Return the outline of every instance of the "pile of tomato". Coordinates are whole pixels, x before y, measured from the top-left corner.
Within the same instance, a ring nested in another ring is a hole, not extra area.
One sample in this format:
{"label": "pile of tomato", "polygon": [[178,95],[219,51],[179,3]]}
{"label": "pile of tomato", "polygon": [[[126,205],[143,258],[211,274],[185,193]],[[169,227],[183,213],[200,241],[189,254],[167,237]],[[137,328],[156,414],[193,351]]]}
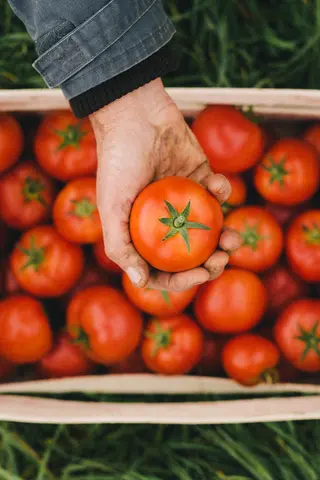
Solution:
{"label": "pile of tomato", "polygon": [[[153,267],[169,272],[187,270],[205,262],[217,245],[221,228],[237,230],[243,240],[240,249],[229,252],[229,264],[220,277],[182,292],[137,288],[123,271],[105,255],[99,214],[97,209],[95,179],[97,164],[95,139],[89,120],[78,121],[70,112],[49,113],[44,117],[0,115],[0,237],[1,259],[0,308],[0,380],[5,381],[109,373],[138,373],[151,372],[170,375],[191,374],[230,377],[245,385],[267,382],[315,381],[320,371],[320,160],[320,124],[283,124],[257,121],[241,111],[229,106],[211,106],[201,112],[191,127],[203,150],[213,171],[226,175],[232,186],[232,196],[220,207],[202,186],[181,177],[163,179],[161,185],[152,184],[141,193],[134,204],[130,220],[132,240],[137,249]],[[142,238],[138,231],[150,201],[153,205],[158,194],[161,198],[161,212],[149,228],[151,234]]]}

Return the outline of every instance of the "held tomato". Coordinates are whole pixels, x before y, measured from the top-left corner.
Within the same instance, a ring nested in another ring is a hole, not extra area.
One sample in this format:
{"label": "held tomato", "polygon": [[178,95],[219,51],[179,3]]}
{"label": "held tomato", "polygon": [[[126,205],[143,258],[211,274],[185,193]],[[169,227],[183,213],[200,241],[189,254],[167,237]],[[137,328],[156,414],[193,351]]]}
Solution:
{"label": "held tomato", "polygon": [[282,205],[296,205],[307,200],[312,197],[319,187],[320,177],[320,165],[317,153],[313,147],[302,140],[290,138],[286,138],[278,141],[267,153],[260,164],[256,168],[254,176],[254,181],[256,188],[262,197],[271,202]]}
{"label": "held tomato", "polygon": [[278,265],[269,272],[266,275],[263,280],[268,296],[268,312],[273,314],[279,312],[288,305],[299,298],[307,296],[309,292],[308,286],[287,267],[282,265]]}
{"label": "held tomato", "polygon": [[111,366],[109,369],[109,373],[114,374],[126,374],[145,373],[148,371],[144,363],[142,358],[140,349],[138,348],[131,354],[126,358],[120,362]]}
{"label": "held tomato", "polygon": [[108,258],[105,252],[103,240],[100,241],[93,245],[93,253],[98,265],[105,269],[108,272],[113,273],[117,273],[117,274],[122,272],[122,270],[118,265]]}
{"label": "held tomato", "polygon": [[96,180],[92,177],[85,178],[74,180],[67,184],[59,193],[55,201],[53,209],[53,218],[57,231],[70,242],[79,243],[94,243],[102,239],[102,228],[100,219],[96,204]]}
{"label": "held tomato", "polygon": [[223,272],[221,276],[217,279],[207,283],[200,287],[195,303],[195,315],[200,324],[205,328],[213,332],[229,334],[244,332],[256,326],[264,314],[266,307],[266,291],[261,281],[256,274],[245,270],[232,268]]}
{"label": "held tomato", "polygon": [[182,312],[191,302],[195,296],[198,289],[198,287],[193,287],[185,291],[179,292],[171,292],[156,290],[148,288],[138,288],[133,285],[128,276],[124,272],[122,279],[123,288],[130,301],[140,309],[145,312],[155,316],[163,316],[176,315]]}
{"label": "held tomato", "polygon": [[10,226],[15,229],[24,230],[33,227],[49,218],[55,193],[54,182],[36,166],[31,162],[27,161],[17,165],[0,179],[0,217]]}
{"label": "held tomato", "polygon": [[142,317],[136,308],[128,302],[124,295],[111,287],[103,286],[93,286],[79,292],[74,296],[69,305],[67,311],[67,325],[69,334],[81,344],[90,358],[96,362],[107,365],[111,365],[122,361],[136,349],[139,343],[142,332]]}
{"label": "held tomato", "polygon": [[13,363],[10,362],[4,358],[1,358],[0,356],[0,381],[7,379],[9,377],[10,377],[14,370],[14,367]]}
{"label": "held tomato", "polygon": [[23,148],[23,134],[21,128],[19,124],[13,116],[6,114],[0,114],[0,174],[15,164],[22,152]]}
{"label": "held tomato", "polygon": [[297,369],[308,372],[320,372],[320,300],[300,299],[288,306],[281,314],[277,320],[274,329],[274,337],[284,357],[294,365]]}
{"label": "held tomato", "polygon": [[314,146],[318,153],[319,155],[320,153],[320,123],[316,123],[309,127],[302,138],[309,143]]}
{"label": "held tomato", "polygon": [[235,208],[240,206],[246,202],[247,196],[247,187],[245,182],[240,175],[225,175],[230,183],[232,191],[228,201],[222,204],[222,209],[224,214],[227,214]]}
{"label": "held tomato", "polygon": [[256,272],[260,272],[269,268],[275,264],[280,256],[283,248],[283,234],[280,227],[272,215],[260,207],[250,206],[240,208],[230,213],[225,221],[225,226],[235,230],[239,233],[242,239],[242,246],[230,255],[230,264],[238,267],[247,269]]}
{"label": "held tomato", "polygon": [[240,383],[247,386],[253,386],[263,382],[269,383],[273,381],[276,376],[275,368],[278,362],[280,357],[278,349],[271,341],[256,334],[242,334],[231,339],[225,346],[222,353],[222,361],[224,369],[228,376]]}
{"label": "held tomato", "polygon": [[95,174],[97,166],[96,141],[91,125],[88,119],[79,120],[70,111],[52,113],[48,115],[43,119],[35,138],[35,151],[38,162],[51,176],[62,181],[67,181],[72,179]]}
{"label": "held tomato", "polygon": [[37,362],[51,349],[52,343],[52,334],[49,323],[42,306],[38,301],[30,297],[22,295],[14,295],[0,302],[0,356],[1,356],[13,363],[20,364]]}
{"label": "held tomato", "polygon": [[320,209],[318,210],[310,210],[303,213],[295,219],[287,231],[286,244],[286,251],[287,257],[292,268],[301,278],[308,282],[320,282]]}
{"label": "held tomato", "polygon": [[39,362],[39,371],[43,377],[56,378],[86,375],[94,370],[94,363],[86,356],[80,346],[76,345],[68,334],[62,333],[57,338],[56,342],[51,351],[46,354]]}
{"label": "held tomato", "polygon": [[223,214],[218,202],[201,186],[192,180],[182,177],[166,177],[147,186],[139,195],[133,205],[130,220],[130,230],[131,238],[136,249],[145,260],[156,269],[168,272],[178,272],[194,268],[204,263],[214,251],[218,243],[223,222]]}
{"label": "held tomato", "polygon": [[178,375],[186,373],[193,369],[201,359],[203,344],[203,335],[197,324],[184,314],[170,317],[150,320],[145,331],[145,337],[142,344],[141,350],[143,359],[147,367],[152,371],[168,375]]}
{"label": "held tomato", "polygon": [[192,129],[209,161],[210,165],[214,172],[227,173],[237,173],[242,172],[250,168],[256,164],[263,152],[264,144],[264,136],[262,131],[259,126],[252,122],[239,111],[230,106],[210,106],[200,113],[193,124]]}
{"label": "held tomato", "polygon": [[38,226],[24,233],[21,237],[19,242],[15,247],[11,255],[10,264],[12,271],[22,288],[30,293],[40,297],[54,297],[59,296],[68,291],[77,281],[80,277],[83,267],[83,253],[80,246],[69,243],[62,237],[50,226]]}

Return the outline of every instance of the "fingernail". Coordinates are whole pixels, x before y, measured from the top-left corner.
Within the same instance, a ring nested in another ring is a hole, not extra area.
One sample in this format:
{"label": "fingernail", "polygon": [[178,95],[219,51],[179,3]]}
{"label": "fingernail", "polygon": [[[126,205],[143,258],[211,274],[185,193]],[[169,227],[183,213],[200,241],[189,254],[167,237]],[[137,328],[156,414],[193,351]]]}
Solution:
{"label": "fingernail", "polygon": [[140,273],[137,269],[133,267],[129,267],[126,272],[129,277],[131,281],[134,285],[139,285],[139,282],[140,284],[142,278]]}

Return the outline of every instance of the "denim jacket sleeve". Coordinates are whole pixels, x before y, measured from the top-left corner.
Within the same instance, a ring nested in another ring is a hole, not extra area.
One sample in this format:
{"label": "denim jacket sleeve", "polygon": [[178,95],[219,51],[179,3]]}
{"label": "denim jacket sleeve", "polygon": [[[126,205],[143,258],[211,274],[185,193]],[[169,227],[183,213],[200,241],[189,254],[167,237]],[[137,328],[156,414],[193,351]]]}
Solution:
{"label": "denim jacket sleeve", "polygon": [[60,86],[69,100],[80,95],[109,80],[131,69],[155,54],[169,42],[175,33],[174,28],[164,11],[161,0],[8,0],[12,7],[25,24],[36,45],[38,57],[33,66],[42,75],[49,88]]}

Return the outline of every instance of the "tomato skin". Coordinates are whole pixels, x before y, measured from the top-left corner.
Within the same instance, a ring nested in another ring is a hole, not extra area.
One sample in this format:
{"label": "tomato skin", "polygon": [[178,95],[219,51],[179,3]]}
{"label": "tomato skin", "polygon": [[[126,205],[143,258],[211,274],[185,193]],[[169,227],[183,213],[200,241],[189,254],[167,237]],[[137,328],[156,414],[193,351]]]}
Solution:
{"label": "tomato skin", "polygon": [[[69,243],[62,237],[50,226],[38,226],[24,233],[13,250],[10,259],[10,266],[14,275],[23,289],[32,294],[41,297],[55,297],[63,294],[73,287],[80,277],[83,269],[84,261],[83,253],[81,247],[77,245]],[[39,262],[35,259],[34,263],[26,267],[27,262],[29,262],[31,257],[25,253],[34,249],[37,251],[36,256],[40,257]]]}
{"label": "tomato skin", "polygon": [[281,254],[283,247],[283,235],[282,230],[272,215],[260,207],[252,206],[246,206],[238,209],[230,213],[225,220],[225,226],[233,229],[240,233],[243,242],[241,247],[230,255],[229,264],[238,267],[247,269],[256,272],[261,272],[271,267],[277,262]]}
{"label": "tomato skin", "polygon": [[53,209],[53,218],[56,229],[60,234],[70,242],[87,244],[97,242],[102,239],[102,228],[100,218],[96,204],[96,181],[94,177],[88,177],[77,179],[70,182],[60,191],[55,201]]}
{"label": "tomato skin", "polygon": [[[279,316],[274,327],[274,337],[284,357],[298,369],[307,372],[320,372],[320,353],[319,349],[320,337],[320,300],[306,299],[300,299],[288,306]],[[316,352],[312,347],[308,350],[304,359],[303,356],[307,343],[299,338],[305,332],[310,333],[314,327],[315,330],[314,335],[318,340],[316,343],[318,349]]]}
{"label": "tomato skin", "polygon": [[138,348],[131,354],[119,363],[110,366],[109,371],[110,374],[129,374],[144,373],[148,372],[148,371],[144,363],[142,358],[140,349]]}
{"label": "tomato skin", "polygon": [[307,296],[309,292],[308,286],[287,267],[284,265],[277,265],[264,276],[263,280],[268,296],[268,313],[273,314],[278,314],[284,308],[297,299]]}
{"label": "tomato skin", "polygon": [[260,127],[248,119],[238,110],[231,106],[217,105],[215,106],[210,106],[201,112],[192,125],[192,130],[200,144],[209,161],[210,165],[214,172],[225,173],[237,173],[242,172],[250,168],[257,163],[263,152],[264,144],[264,136]]}
{"label": "tomato skin", "polygon": [[96,362],[106,365],[111,365],[120,362],[130,355],[138,347],[142,332],[142,317],[136,308],[128,302],[124,295],[115,289],[107,286],[91,286],[77,293],[72,299],[67,310],[67,326],[69,334],[74,338],[81,338],[86,337],[88,345],[83,347],[90,358]]}
{"label": "tomato skin", "polygon": [[[79,120],[69,111],[63,112],[54,112],[47,115],[41,123],[35,138],[34,148],[38,163],[53,177],[63,181],[67,181],[72,179],[95,174],[97,166],[96,142],[92,127],[88,119]],[[64,146],[68,141],[64,142],[63,135],[56,132],[65,132],[67,137],[68,129],[75,141],[69,141],[68,145]]]}
{"label": "tomato skin", "polygon": [[[290,138],[278,140],[266,154],[259,165],[256,167],[254,175],[254,183],[257,190],[261,196],[270,202],[282,205],[296,205],[307,200],[312,197],[319,187],[320,179],[320,165],[318,156],[316,150],[306,142],[298,139]],[[282,180],[282,183],[271,175],[273,173],[265,168],[272,168],[286,171],[278,174]],[[274,162],[274,168],[271,162]]]}
{"label": "tomato skin", "polygon": [[267,202],[264,207],[269,213],[273,215],[277,222],[284,228],[288,226],[288,225],[296,215],[304,210],[305,206],[297,206],[293,207],[291,206],[279,205]]}
{"label": "tomato skin", "polygon": [[[286,239],[286,252],[289,263],[294,272],[298,274],[301,278],[307,282],[320,282],[320,209],[318,210],[310,210],[303,213],[297,217],[290,226],[287,232]],[[314,232],[314,238],[312,238],[312,232]]]}
{"label": "tomato skin", "polygon": [[195,286],[185,291],[179,292],[164,292],[157,290],[146,288],[139,288],[134,286],[125,272],[122,277],[122,286],[127,296],[132,303],[141,310],[155,316],[167,316],[176,315],[183,312],[192,301],[197,293],[199,287]]}
{"label": "tomato skin", "polygon": [[47,378],[57,378],[78,376],[82,375],[86,375],[92,372],[94,368],[94,363],[88,358],[80,347],[74,343],[70,336],[66,333],[61,333],[57,338],[52,350],[45,355],[39,362],[39,371],[41,375]]}
{"label": "tomato skin", "polygon": [[[192,180],[184,177],[166,177],[147,186],[138,196],[133,205],[130,218],[130,230],[131,238],[136,249],[145,260],[156,269],[168,272],[179,272],[194,268],[204,263],[214,251],[218,243],[223,222],[223,216],[222,211],[216,199],[201,186]],[[158,220],[171,217],[165,202],[169,202],[179,213],[183,212],[190,200],[190,213],[187,221],[203,223],[209,230],[197,228],[189,228],[188,233],[190,248],[189,252],[182,235],[178,234],[164,240],[171,227],[162,223]]]}
{"label": "tomato skin", "polygon": [[34,299],[25,295],[14,295],[0,302],[0,355],[11,362],[17,364],[31,363],[39,361],[52,347],[52,334],[49,323],[42,306],[41,303]]}
{"label": "tomato skin", "polygon": [[266,309],[267,299],[265,288],[257,275],[249,271],[239,269],[231,268],[224,271],[220,277],[201,286],[197,295],[195,302],[195,315],[199,323],[208,330],[217,333],[232,334],[244,332],[256,326],[262,317]]}
{"label": "tomato skin", "polygon": [[11,268],[9,262],[6,262],[4,266],[3,285],[4,294],[9,295],[20,293],[21,293],[22,290],[20,285],[18,281],[13,273]]}
{"label": "tomato skin", "polygon": [[8,114],[0,114],[0,174],[14,165],[20,156],[22,152],[23,148],[23,134],[20,126],[16,119],[12,116]]}
{"label": "tomato skin", "polygon": [[266,381],[263,375],[268,375],[268,371],[276,366],[279,360],[280,356],[278,349],[271,341],[256,334],[242,334],[231,339],[225,346],[222,353],[222,361],[224,369],[229,377],[246,386],[252,386],[256,385],[262,381]]}
{"label": "tomato skin", "polygon": [[247,196],[247,187],[245,182],[243,178],[239,175],[225,175],[227,179],[230,183],[232,191],[230,196],[226,202],[222,206],[223,213],[226,214],[235,208],[240,206],[246,202]]}
{"label": "tomato skin", "polygon": [[14,364],[5,359],[0,357],[0,381],[7,379],[9,377],[10,377],[14,370]]}
{"label": "tomato skin", "polygon": [[[143,359],[146,365],[151,371],[167,375],[180,375],[188,372],[194,368],[201,359],[203,344],[203,334],[197,324],[186,315],[181,314],[176,316],[149,320],[145,332],[145,337],[143,340],[141,350]],[[159,329],[168,335],[168,341],[166,346],[157,346],[157,341],[150,336],[156,335]]]}
{"label": "tomato skin", "polygon": [[99,266],[103,268],[108,272],[117,274],[122,272],[122,270],[118,265],[108,258],[105,252],[103,240],[101,240],[93,245],[93,254]]}
{"label": "tomato skin", "polygon": [[[29,161],[20,163],[4,175],[0,180],[0,218],[12,228],[23,230],[33,227],[47,220],[50,215],[55,193],[55,187],[53,181],[34,164]],[[33,189],[37,189],[35,194]]]}
{"label": "tomato skin", "polygon": [[203,344],[202,355],[200,360],[196,368],[196,374],[203,376],[211,376],[219,374],[221,370],[221,355],[223,347],[226,342],[226,338],[222,338],[206,333],[204,336],[204,340]]}
{"label": "tomato skin", "polygon": [[304,140],[314,146],[318,153],[319,155],[320,153],[320,123],[316,123],[309,127],[303,136]]}

